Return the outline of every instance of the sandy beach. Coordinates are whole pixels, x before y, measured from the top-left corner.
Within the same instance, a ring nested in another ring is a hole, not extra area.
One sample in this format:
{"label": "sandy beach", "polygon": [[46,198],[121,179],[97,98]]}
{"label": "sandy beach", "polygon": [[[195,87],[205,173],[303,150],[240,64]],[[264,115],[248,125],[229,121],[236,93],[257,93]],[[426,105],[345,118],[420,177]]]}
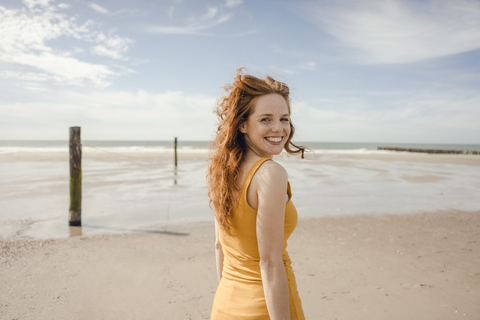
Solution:
{"label": "sandy beach", "polygon": [[[371,216],[309,219],[300,222],[289,243],[289,249],[307,319],[420,319],[425,320],[480,319],[480,213],[450,212],[386,216]],[[213,244],[213,224],[203,224],[172,228],[168,230],[152,230],[142,233],[46,240],[1,241],[2,254],[0,273],[0,319],[208,319],[217,283],[215,272]]]}
{"label": "sandy beach", "polygon": [[[3,209],[0,216],[0,319],[208,319],[217,284],[213,248],[213,220],[206,196],[205,172],[207,153],[179,153],[179,172],[172,171],[172,153],[84,153],[84,199],[82,228],[68,228],[66,221],[68,202],[68,154],[54,152],[22,153],[0,154],[0,172],[4,183],[0,187],[0,204]],[[476,319],[480,319],[480,156],[411,154],[321,154],[310,161],[280,156],[277,160],[288,169],[293,190],[293,200],[299,212],[300,220],[288,246],[307,319]]]}
{"label": "sandy beach", "polygon": [[[219,1],[0,0],[0,320],[195,320],[210,319],[215,294],[229,298],[228,311],[215,307],[220,317],[242,318],[242,309],[247,314],[265,314],[261,291],[266,289],[271,320],[301,314],[284,249],[289,253],[303,311],[307,320],[480,320],[480,0],[272,1],[223,0]],[[240,281],[223,281],[219,291],[215,243],[215,220],[234,217],[241,228],[233,242],[222,239],[225,269],[242,275]],[[278,253],[283,231],[290,239],[282,245],[282,257],[288,265],[286,280]],[[259,157],[272,157],[255,177]],[[256,291],[242,284],[256,282]]]}

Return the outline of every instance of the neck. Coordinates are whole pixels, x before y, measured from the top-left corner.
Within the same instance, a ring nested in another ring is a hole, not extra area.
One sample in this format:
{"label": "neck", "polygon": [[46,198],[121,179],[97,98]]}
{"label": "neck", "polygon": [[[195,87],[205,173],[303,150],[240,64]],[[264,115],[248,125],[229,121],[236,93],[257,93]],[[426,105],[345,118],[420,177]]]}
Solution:
{"label": "neck", "polygon": [[274,155],[263,152],[257,148],[247,139],[245,139],[246,144],[247,148],[247,156],[249,156],[249,154],[256,155],[257,157],[264,158],[268,158],[272,159]]}

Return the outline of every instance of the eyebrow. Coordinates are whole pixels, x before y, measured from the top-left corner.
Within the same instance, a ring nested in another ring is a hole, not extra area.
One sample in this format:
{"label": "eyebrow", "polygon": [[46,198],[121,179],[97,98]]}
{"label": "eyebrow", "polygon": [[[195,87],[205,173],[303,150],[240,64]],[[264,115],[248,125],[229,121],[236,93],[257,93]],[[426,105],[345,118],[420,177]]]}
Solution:
{"label": "eyebrow", "polygon": [[[266,116],[273,116],[273,114],[263,114],[259,115],[259,117]],[[286,116],[290,116],[290,114],[283,114],[282,117]]]}

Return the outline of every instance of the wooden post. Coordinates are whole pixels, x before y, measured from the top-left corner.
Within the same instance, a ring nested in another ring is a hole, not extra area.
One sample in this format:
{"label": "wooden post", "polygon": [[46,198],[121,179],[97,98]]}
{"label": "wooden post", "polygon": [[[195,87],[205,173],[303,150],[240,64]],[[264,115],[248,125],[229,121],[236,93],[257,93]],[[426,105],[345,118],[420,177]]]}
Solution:
{"label": "wooden post", "polygon": [[175,162],[175,168],[177,168],[177,137],[176,136],[174,142],[174,146]]}
{"label": "wooden post", "polygon": [[81,142],[80,127],[69,127],[69,132],[70,174],[70,196],[69,219],[69,226],[81,226],[81,211],[82,189],[82,172],[81,167],[82,149]]}

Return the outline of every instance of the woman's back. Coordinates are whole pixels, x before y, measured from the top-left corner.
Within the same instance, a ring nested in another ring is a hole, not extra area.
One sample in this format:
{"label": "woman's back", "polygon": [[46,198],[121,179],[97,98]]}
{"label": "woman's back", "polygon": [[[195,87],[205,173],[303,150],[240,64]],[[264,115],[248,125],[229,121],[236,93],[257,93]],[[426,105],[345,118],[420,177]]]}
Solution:
{"label": "woman's back", "polygon": [[[258,246],[256,225],[257,221],[257,210],[251,207],[247,201],[247,192],[253,177],[261,165],[270,158],[262,158],[254,163],[247,174],[239,194],[237,203],[233,213],[232,221],[233,233],[231,237],[220,231],[219,236],[224,256],[222,278],[216,293],[212,313],[212,319],[270,319],[266,304],[260,268],[260,256]],[[286,249],[288,239],[294,230],[298,219],[297,212],[291,200],[292,196],[289,184],[287,185],[288,201],[285,209],[284,232],[284,239],[282,256],[288,281],[289,293],[289,306],[291,319],[305,319],[297,289],[295,279],[291,265],[291,261]]]}

